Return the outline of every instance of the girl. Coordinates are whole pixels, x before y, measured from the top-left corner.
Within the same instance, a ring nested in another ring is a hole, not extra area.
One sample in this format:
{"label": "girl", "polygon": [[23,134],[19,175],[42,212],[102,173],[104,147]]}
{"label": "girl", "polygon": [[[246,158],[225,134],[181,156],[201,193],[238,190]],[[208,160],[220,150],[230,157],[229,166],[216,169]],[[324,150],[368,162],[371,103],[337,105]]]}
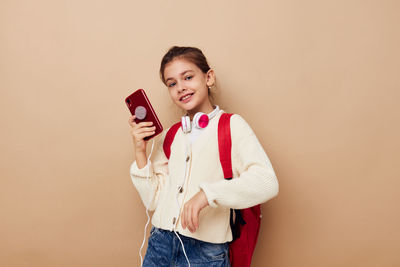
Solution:
{"label": "girl", "polygon": [[[129,120],[135,148],[135,161],[131,164],[130,173],[133,184],[137,189],[146,208],[155,211],[152,218],[152,227],[143,266],[229,266],[228,245],[232,238],[230,223],[230,209],[241,209],[265,202],[278,194],[278,183],[269,159],[251,128],[240,115],[233,115],[230,122],[232,149],[232,167],[234,179],[225,181],[219,158],[217,130],[219,118],[224,111],[213,105],[210,99],[210,89],[215,83],[215,73],[209,66],[205,57],[200,49],[193,47],[181,47],[173,46],[162,58],[160,72],[161,81],[167,86],[172,101],[187,114],[187,119],[183,118],[183,123],[190,118],[191,130],[185,133],[182,128],[178,129],[171,147],[171,153],[168,160],[163,150],[163,144],[167,130],[154,139],[154,152],[151,160],[147,158],[145,137],[153,135],[155,127],[149,122],[134,123],[135,115],[131,116]],[[209,122],[199,126],[192,120],[201,113],[207,114]]]}

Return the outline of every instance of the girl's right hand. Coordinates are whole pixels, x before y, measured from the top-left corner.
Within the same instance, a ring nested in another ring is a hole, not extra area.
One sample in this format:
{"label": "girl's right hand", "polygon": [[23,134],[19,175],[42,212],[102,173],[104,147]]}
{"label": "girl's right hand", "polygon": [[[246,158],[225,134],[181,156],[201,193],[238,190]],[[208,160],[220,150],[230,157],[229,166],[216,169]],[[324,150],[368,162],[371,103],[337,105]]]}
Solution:
{"label": "girl's right hand", "polygon": [[141,122],[137,124],[134,120],[137,116],[133,115],[129,118],[129,123],[131,127],[131,133],[133,137],[135,146],[136,153],[142,153],[146,151],[146,147],[147,141],[143,139],[152,135],[155,133],[156,126],[152,126],[154,122]]}

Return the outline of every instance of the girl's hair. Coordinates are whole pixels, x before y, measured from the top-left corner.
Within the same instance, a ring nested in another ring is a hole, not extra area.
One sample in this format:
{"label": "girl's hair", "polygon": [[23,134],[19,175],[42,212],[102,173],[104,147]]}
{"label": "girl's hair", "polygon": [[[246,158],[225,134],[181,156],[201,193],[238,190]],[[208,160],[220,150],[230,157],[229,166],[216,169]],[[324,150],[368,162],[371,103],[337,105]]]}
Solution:
{"label": "girl's hair", "polygon": [[[163,82],[166,86],[164,74],[165,66],[170,62],[177,58],[182,58],[187,60],[191,62],[197,66],[203,73],[207,73],[210,68],[207,62],[206,58],[200,49],[195,47],[186,47],[172,46],[167,52],[162,59],[160,69],[160,77]],[[208,90],[208,94],[211,95],[209,88]]]}

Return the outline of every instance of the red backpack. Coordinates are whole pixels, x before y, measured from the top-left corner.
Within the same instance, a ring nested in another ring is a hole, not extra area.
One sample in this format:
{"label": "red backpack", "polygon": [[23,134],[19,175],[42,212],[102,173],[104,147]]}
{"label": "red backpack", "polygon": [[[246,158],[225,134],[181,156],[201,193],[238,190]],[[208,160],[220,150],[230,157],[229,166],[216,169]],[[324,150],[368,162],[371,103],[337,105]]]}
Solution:
{"label": "red backpack", "polygon": [[[238,210],[231,209],[230,218],[230,222],[233,238],[229,246],[229,256],[232,267],[250,267],[252,256],[257,242],[261,219],[261,213],[260,204],[249,208]],[[220,160],[224,175],[224,178],[230,180],[233,176],[231,156],[231,146],[232,148],[230,125],[230,119],[233,114],[223,113],[219,119],[218,128],[218,143]],[[178,130],[181,126],[180,122],[173,125],[167,132],[163,145],[164,152],[167,158],[169,159],[171,152],[171,145]]]}

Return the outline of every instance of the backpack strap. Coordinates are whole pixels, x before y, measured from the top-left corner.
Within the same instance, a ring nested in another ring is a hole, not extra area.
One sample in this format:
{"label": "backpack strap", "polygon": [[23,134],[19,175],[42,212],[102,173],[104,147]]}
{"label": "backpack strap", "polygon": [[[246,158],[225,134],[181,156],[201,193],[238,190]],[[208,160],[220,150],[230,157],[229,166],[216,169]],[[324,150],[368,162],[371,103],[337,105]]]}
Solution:
{"label": "backpack strap", "polygon": [[[219,121],[218,130],[218,138],[219,152],[220,160],[224,175],[225,179],[229,180],[233,178],[232,163],[231,154],[232,144],[230,123],[230,119],[233,114],[227,113],[223,113]],[[230,224],[232,232],[233,240],[239,239],[240,235],[241,227],[246,224],[245,220],[244,220],[242,215],[241,210],[235,209],[230,209]]]}
{"label": "backpack strap", "polygon": [[218,130],[218,140],[219,152],[220,160],[224,175],[224,179],[232,179],[233,175],[232,169],[231,152],[232,143],[231,138],[230,123],[230,119],[233,114],[227,113],[223,113],[219,119]]}
{"label": "backpack strap", "polygon": [[178,130],[181,126],[181,122],[179,122],[170,127],[170,128],[166,134],[163,144],[163,148],[165,155],[167,158],[168,159],[170,158],[171,150],[171,146],[175,136]]}

